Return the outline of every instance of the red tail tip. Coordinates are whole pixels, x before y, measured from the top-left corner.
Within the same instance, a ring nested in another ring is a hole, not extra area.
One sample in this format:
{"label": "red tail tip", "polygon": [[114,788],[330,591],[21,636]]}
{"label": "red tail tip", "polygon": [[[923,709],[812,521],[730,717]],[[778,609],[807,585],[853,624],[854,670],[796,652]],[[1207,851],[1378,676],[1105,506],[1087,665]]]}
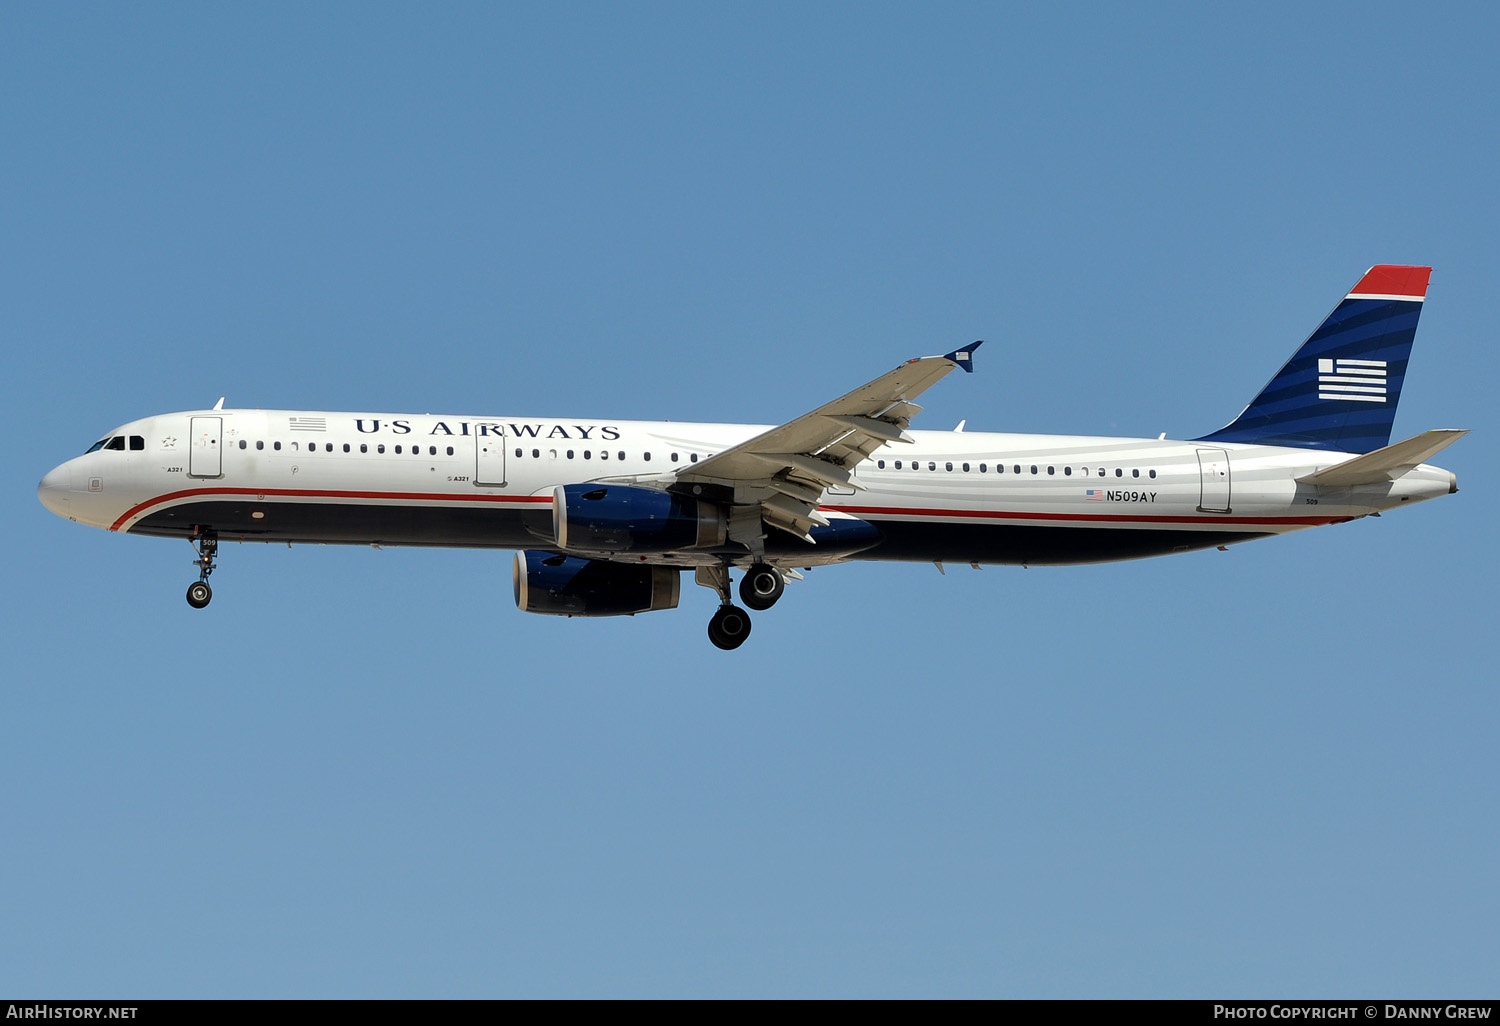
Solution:
{"label": "red tail tip", "polygon": [[1432,267],[1393,265],[1377,265],[1369,270],[1351,291],[1350,296],[1368,295],[1425,298]]}

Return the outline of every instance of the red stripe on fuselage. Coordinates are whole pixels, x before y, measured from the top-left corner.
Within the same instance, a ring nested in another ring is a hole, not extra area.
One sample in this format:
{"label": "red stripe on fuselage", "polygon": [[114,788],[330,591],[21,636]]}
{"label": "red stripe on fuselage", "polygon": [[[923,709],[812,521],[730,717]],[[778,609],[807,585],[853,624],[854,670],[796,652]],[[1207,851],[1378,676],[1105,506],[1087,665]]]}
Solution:
{"label": "red stripe on fuselage", "polygon": [[1238,517],[1226,515],[1186,516],[1117,514],[1092,514],[950,509],[923,509],[900,507],[851,506],[824,506],[820,509],[853,515],[920,516],[960,518],[1033,520],[1051,521],[1184,524],[1217,524],[1224,523],[1258,525],[1291,525],[1320,526],[1352,520],[1354,517]]}
{"label": "red stripe on fuselage", "polygon": [[257,488],[197,488],[168,493],[139,503],[123,514],[111,525],[110,530],[118,531],[122,525],[150,507],[193,496],[254,496],[263,498],[269,496],[294,497],[473,502],[511,504],[552,504],[551,496],[522,496],[483,494],[467,495],[451,493],[389,492],[345,490],[312,490]]}

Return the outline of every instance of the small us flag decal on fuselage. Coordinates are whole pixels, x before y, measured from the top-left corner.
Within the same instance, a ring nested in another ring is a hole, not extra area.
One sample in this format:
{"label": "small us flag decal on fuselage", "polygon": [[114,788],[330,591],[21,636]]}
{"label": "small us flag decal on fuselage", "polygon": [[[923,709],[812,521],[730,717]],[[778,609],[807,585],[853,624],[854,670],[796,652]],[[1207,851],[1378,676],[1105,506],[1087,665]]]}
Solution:
{"label": "small us flag decal on fuselage", "polygon": [[1318,361],[1318,399],[1349,400],[1384,403],[1387,390],[1387,361],[1352,359],[1333,359],[1323,358]]}
{"label": "small us flag decal on fuselage", "polygon": [[1085,491],[1085,499],[1092,501],[1103,501],[1104,497],[1104,490],[1100,489],[1090,489]]}

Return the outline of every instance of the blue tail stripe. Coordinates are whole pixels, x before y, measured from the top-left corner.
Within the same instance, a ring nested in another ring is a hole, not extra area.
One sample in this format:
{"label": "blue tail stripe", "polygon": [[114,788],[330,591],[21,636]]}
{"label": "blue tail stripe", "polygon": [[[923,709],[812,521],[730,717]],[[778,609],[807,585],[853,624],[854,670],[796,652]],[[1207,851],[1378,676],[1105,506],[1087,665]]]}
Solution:
{"label": "blue tail stripe", "polygon": [[[1361,453],[1387,446],[1422,305],[1414,299],[1345,299],[1331,314],[1233,423],[1197,441],[1257,443]],[[1320,393],[1320,378],[1337,375],[1338,360],[1384,361],[1383,373],[1370,383],[1385,386],[1382,402],[1329,398],[1333,391]],[[1335,361],[1331,376],[1326,362],[1320,369],[1320,361]]]}

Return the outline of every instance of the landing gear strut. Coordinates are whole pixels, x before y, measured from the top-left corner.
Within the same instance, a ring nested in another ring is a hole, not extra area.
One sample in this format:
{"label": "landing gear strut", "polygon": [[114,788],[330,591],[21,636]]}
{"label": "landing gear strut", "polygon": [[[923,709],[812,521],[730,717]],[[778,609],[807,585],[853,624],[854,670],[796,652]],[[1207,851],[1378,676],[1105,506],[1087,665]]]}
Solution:
{"label": "landing gear strut", "polygon": [[196,539],[190,539],[199,557],[194,563],[200,570],[199,580],[190,585],[186,594],[187,603],[194,608],[201,609],[208,605],[212,597],[212,592],[207,579],[216,567],[217,537],[211,533],[205,533]]}
{"label": "landing gear strut", "polygon": [[709,622],[708,633],[711,642],[720,649],[731,650],[738,648],[750,634],[751,622],[748,613],[732,604],[728,564],[699,568],[694,576],[697,584],[714,589],[719,596],[721,605]]}

